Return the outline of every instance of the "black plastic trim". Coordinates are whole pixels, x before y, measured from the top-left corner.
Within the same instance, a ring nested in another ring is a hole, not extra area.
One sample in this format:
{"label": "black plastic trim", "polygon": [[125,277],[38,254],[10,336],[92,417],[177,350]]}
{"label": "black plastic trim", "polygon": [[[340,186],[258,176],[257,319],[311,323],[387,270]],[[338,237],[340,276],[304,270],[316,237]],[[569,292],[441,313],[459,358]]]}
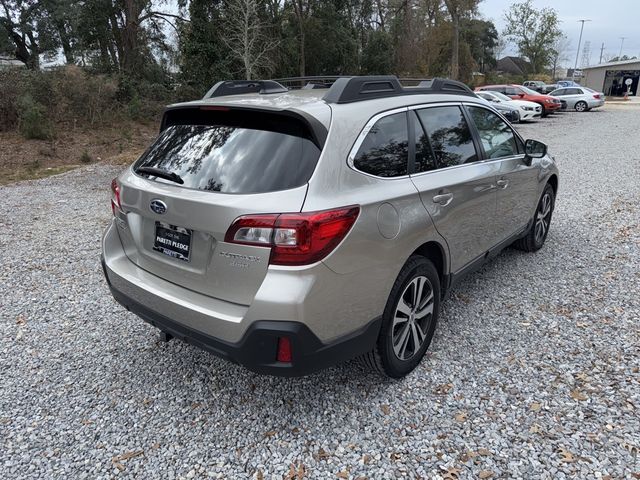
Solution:
{"label": "black plastic trim", "polygon": [[470,96],[476,97],[474,93],[467,85],[457,81],[439,78],[421,81],[417,87],[403,87],[396,76],[388,75],[374,76],[343,77],[336,79],[323,99],[325,102],[338,104],[398,96],[432,94],[448,94]]}
{"label": "black plastic trim", "polygon": [[[309,327],[300,322],[264,320],[253,322],[239,342],[233,343],[224,341],[188,327],[148,308],[113,287],[108,278],[106,265],[102,259],[103,269],[112,294],[117,302],[163,332],[166,338],[174,337],[210,352],[231,362],[240,364],[257,373],[281,376],[299,376],[306,375],[348,360],[368,352],[375,346],[381,326],[381,317],[376,318],[364,326],[328,344],[322,343]],[[292,363],[281,363],[276,361],[278,337],[287,336],[291,340],[292,356]]]}
{"label": "black plastic trim", "polygon": [[283,93],[288,91],[288,89],[276,81],[270,80],[232,80],[230,81],[222,81],[218,82],[205,94],[204,99],[233,95],[252,93],[266,94]]}

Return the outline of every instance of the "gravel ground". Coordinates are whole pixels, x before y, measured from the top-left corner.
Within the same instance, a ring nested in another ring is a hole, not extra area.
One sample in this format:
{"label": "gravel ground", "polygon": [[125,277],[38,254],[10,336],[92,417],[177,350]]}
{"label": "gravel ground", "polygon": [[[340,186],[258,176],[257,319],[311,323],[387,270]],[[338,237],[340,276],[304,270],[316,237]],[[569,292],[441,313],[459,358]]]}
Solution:
{"label": "gravel ground", "polygon": [[112,166],[92,166],[55,177],[0,188],[0,467],[5,478],[303,478],[424,478],[623,479],[640,478],[640,161],[638,134],[640,109],[609,107],[585,114],[567,113],[519,127],[525,135],[547,141],[561,168],[561,190],[546,247],[534,255],[508,250],[467,280],[444,302],[440,325],[426,361],[404,381],[385,381],[351,363],[302,379],[285,379],[256,375],[181,342],[158,343],[155,330],[118,306],[110,296],[98,262],[100,234],[109,220],[109,181],[117,172]]}

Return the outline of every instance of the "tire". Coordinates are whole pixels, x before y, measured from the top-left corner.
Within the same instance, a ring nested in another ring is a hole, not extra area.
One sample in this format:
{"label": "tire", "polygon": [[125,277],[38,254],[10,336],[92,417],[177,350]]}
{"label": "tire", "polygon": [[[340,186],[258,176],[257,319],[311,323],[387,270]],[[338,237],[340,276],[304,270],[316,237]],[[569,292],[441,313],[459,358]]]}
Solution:
{"label": "tire", "polygon": [[548,116],[549,114],[548,110],[546,109],[544,105],[540,104],[542,109],[541,112],[541,118],[544,118]]}
{"label": "tire", "polygon": [[369,367],[391,378],[402,378],[412,371],[421,361],[432,340],[436,327],[440,304],[440,282],[438,273],[432,262],[424,257],[415,255],[409,258],[397,277],[387,301],[383,315],[381,328],[376,345],[373,350],[362,356],[362,362]]}
{"label": "tire", "polygon": [[574,107],[577,112],[584,112],[588,111],[588,107],[587,103],[583,101],[580,101],[576,103]]}
{"label": "tire", "polygon": [[544,244],[548,233],[555,204],[555,196],[553,188],[550,184],[547,184],[538,203],[533,219],[532,224],[525,236],[514,242],[513,246],[518,249],[527,252],[534,252],[540,249]]}

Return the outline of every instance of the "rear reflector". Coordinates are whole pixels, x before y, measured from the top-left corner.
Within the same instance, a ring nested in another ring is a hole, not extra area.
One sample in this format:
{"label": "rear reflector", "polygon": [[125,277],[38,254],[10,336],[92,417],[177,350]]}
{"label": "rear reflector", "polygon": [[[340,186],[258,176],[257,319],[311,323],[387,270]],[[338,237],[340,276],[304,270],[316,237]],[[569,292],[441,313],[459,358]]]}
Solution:
{"label": "rear reflector", "polygon": [[349,206],[337,209],[306,213],[264,214],[243,216],[236,219],[225,235],[225,242],[258,246],[271,247],[270,264],[295,266],[312,264],[321,260],[334,250],[337,245],[343,240],[357,219],[360,210],[359,206]]}
{"label": "rear reflector", "polygon": [[292,359],[291,345],[289,337],[278,337],[277,362],[287,363],[291,363]]}
{"label": "rear reflector", "polygon": [[117,210],[121,210],[120,188],[115,177],[111,183],[112,196],[111,201],[111,206],[113,215],[115,216]]}

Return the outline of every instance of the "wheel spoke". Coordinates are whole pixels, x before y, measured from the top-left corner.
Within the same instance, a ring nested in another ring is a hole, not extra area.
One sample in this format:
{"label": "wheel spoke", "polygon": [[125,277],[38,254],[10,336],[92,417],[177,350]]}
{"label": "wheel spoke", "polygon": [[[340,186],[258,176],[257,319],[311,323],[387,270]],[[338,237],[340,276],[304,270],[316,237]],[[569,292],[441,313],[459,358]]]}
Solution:
{"label": "wheel spoke", "polygon": [[415,316],[416,319],[420,319],[424,317],[429,314],[433,313],[434,304],[433,299],[434,301],[434,296],[432,290],[427,297],[422,303],[419,309],[416,311]]}
{"label": "wheel spoke", "polygon": [[418,322],[414,322],[412,325],[412,333],[414,344],[414,348],[415,346],[414,352],[418,350],[421,346],[424,340],[425,336],[425,334],[417,323]]}
{"label": "wheel spoke", "polygon": [[398,316],[398,312],[404,315],[408,318],[411,313],[412,308],[408,305],[404,299],[405,298],[401,298],[396,310],[396,318],[402,318]]}
{"label": "wheel spoke", "polygon": [[414,310],[418,308],[422,295],[424,284],[424,279],[421,277],[419,277],[414,280],[415,283],[413,303],[412,306]]}
{"label": "wheel spoke", "polygon": [[400,359],[404,359],[404,354],[408,340],[411,327],[410,328],[410,323],[406,323],[403,328],[401,333],[400,333],[394,338],[394,342],[393,347],[396,354]]}

